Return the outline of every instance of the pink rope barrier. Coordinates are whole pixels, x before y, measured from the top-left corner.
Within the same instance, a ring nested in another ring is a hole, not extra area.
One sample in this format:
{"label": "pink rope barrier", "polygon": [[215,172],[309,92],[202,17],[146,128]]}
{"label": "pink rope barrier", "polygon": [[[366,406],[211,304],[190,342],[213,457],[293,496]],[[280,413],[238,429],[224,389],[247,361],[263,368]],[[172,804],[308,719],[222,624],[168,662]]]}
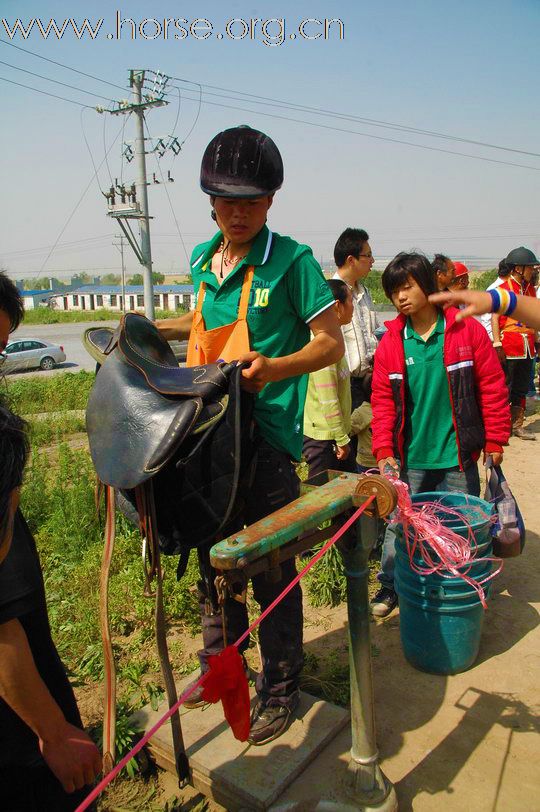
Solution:
{"label": "pink rope barrier", "polygon": [[[148,742],[160,728],[207,678],[209,672],[206,672],[180,696],[177,701],[152,727],[137,743],[96,786],[75,810],[75,812],[84,812],[89,806],[117,776],[127,764]],[[359,507],[341,527],[312,558],[309,562],[249,627],[234,644],[237,648],[251,633],[273,610],[278,604],[299,582],[305,575],[344,534],[375,499],[375,494],[366,499],[365,503]]]}
{"label": "pink rope barrier", "polygon": [[[475,590],[484,609],[487,607],[483,585],[498,575],[502,568],[502,560],[494,557],[476,557],[478,545],[472,528],[468,525],[467,536],[461,536],[444,523],[457,518],[462,524],[469,525],[461,511],[436,501],[417,505],[412,503],[408,486],[397,478],[390,478],[398,493],[397,516],[402,525],[411,569],[421,575],[437,574],[444,578],[460,577]],[[475,578],[469,575],[472,566],[480,562],[498,562],[498,567],[482,578]],[[479,517],[486,521],[491,521],[490,517],[478,509]],[[416,562],[414,556],[418,552],[423,563],[420,567]]]}

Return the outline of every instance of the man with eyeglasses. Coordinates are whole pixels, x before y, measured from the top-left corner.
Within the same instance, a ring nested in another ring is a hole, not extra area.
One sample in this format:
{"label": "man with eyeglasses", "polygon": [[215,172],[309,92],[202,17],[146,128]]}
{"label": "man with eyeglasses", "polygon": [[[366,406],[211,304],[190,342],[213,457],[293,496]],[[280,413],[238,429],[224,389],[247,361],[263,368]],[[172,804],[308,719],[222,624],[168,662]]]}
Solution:
{"label": "man with eyeglasses", "polygon": [[[24,421],[12,413],[0,395],[0,809],[4,812],[70,812],[80,804],[101,768],[101,759],[98,749],[83,729],[75,698],[51,636],[48,618],[42,573],[34,539],[17,504],[29,448]],[[0,271],[0,352],[4,352],[10,332],[18,326],[24,314],[22,299],[15,285]]]}
{"label": "man with eyeglasses", "polygon": [[[343,280],[352,292],[354,308],[352,322],[341,327],[345,343],[345,355],[351,375],[352,411],[365,402],[370,402],[374,354],[377,347],[376,329],[379,325],[372,298],[363,281],[368,275],[374,263],[374,259],[369,242],[369,236],[364,229],[348,228],[339,236],[334,248],[334,257],[337,269],[334,278]],[[351,453],[356,454],[356,449],[351,447]]]}

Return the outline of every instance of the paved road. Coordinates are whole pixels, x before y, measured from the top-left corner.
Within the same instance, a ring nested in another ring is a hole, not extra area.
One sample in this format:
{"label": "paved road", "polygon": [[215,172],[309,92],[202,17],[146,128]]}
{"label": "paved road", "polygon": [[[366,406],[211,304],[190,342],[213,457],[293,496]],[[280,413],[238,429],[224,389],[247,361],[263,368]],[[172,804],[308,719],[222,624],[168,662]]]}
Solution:
{"label": "paved road", "polygon": [[[89,327],[108,326],[116,328],[118,321],[101,321],[99,322],[86,322],[40,325],[23,325],[12,335],[17,338],[42,338],[64,347],[67,359],[65,363],[50,371],[33,370],[12,374],[10,378],[26,377],[33,374],[46,375],[53,375],[59,372],[84,370],[93,371],[95,367],[95,362],[85,350],[82,343],[82,338],[85,330]],[[185,360],[185,353],[188,342],[172,342],[173,349],[180,361]],[[380,312],[379,317],[381,322],[393,317],[393,312]]]}
{"label": "paved road", "polygon": [[[117,327],[118,321],[102,321],[98,322],[89,322],[37,325],[22,325],[12,336],[18,338],[41,338],[64,347],[67,361],[50,371],[32,370],[9,375],[10,379],[25,377],[35,374],[43,375],[52,375],[67,371],[72,372],[77,372],[81,370],[94,371],[96,366],[95,362],[83,347],[82,338],[86,328],[102,326]],[[181,358],[183,349],[185,354],[186,342],[173,342],[172,346],[177,356]]]}

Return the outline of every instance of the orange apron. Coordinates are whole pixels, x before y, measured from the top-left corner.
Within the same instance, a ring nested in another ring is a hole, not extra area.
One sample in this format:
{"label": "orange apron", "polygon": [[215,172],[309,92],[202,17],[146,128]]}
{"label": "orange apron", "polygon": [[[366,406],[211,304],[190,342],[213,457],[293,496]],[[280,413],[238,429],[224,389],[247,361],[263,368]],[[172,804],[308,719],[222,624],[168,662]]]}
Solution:
{"label": "orange apron", "polygon": [[242,355],[250,351],[249,332],[247,322],[247,313],[250,291],[254,273],[254,266],[249,266],[246,271],[241,291],[237,320],[229,324],[209,330],[205,329],[204,319],[202,315],[202,308],[207,284],[201,282],[197,304],[193,317],[193,322],[188,345],[186,365],[189,367],[212,363],[222,360],[228,362],[236,360]]}

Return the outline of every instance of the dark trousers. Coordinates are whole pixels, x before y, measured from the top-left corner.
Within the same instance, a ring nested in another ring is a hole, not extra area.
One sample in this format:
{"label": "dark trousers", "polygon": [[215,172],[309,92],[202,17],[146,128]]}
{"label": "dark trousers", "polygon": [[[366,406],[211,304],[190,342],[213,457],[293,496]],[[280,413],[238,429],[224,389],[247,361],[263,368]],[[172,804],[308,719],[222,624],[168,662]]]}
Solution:
{"label": "dark trousers", "polygon": [[[11,766],[0,768],[0,811],[5,812],[72,812],[78,807],[91,791],[91,786],[67,795],[60,783],[46,765],[30,768]],[[92,804],[89,810],[94,810],[96,806]]]}
{"label": "dark trousers", "polygon": [[517,406],[524,407],[529,386],[530,377],[534,362],[532,358],[518,359],[506,358],[505,367],[506,382],[508,387],[511,406]]}
{"label": "dark trousers", "polygon": [[336,457],[334,450],[335,444],[333,440],[316,440],[310,437],[304,436],[303,449],[303,455],[309,467],[309,476],[310,478],[324,471],[332,469],[347,472],[356,473],[357,468],[354,456],[349,443],[350,453],[346,460],[339,461]]}
{"label": "dark trousers", "polygon": [[[359,376],[351,376],[350,380],[351,388],[351,410],[353,411],[365,402],[371,402],[373,371],[367,370]],[[349,459],[356,460],[357,452],[358,439],[357,435],[353,434],[350,441],[350,455]]]}
{"label": "dark trousers", "polygon": [[[295,701],[299,679],[303,664],[303,618],[301,589],[297,584],[259,626],[259,639],[263,668],[257,679],[256,688],[260,699],[269,705],[292,705]],[[242,521],[224,531],[225,537],[255,522],[297,498],[299,494],[299,481],[290,458],[263,441],[259,448],[254,476]],[[221,613],[208,610],[208,590],[212,592],[210,599],[215,607],[216,599],[213,579],[216,573],[209,565],[209,550],[198,550],[202,574],[210,570],[211,587],[202,580],[199,585],[199,599],[202,617],[203,648],[199,653],[202,670],[206,669],[206,655],[220,653],[224,646]],[[281,564],[281,577],[275,583],[263,573],[252,578],[254,596],[263,611],[296,576],[295,559],[291,558]],[[225,601],[225,612],[228,643],[234,643],[248,627],[247,606],[228,596]],[[247,639],[240,647],[240,651],[245,651],[249,644]]]}

